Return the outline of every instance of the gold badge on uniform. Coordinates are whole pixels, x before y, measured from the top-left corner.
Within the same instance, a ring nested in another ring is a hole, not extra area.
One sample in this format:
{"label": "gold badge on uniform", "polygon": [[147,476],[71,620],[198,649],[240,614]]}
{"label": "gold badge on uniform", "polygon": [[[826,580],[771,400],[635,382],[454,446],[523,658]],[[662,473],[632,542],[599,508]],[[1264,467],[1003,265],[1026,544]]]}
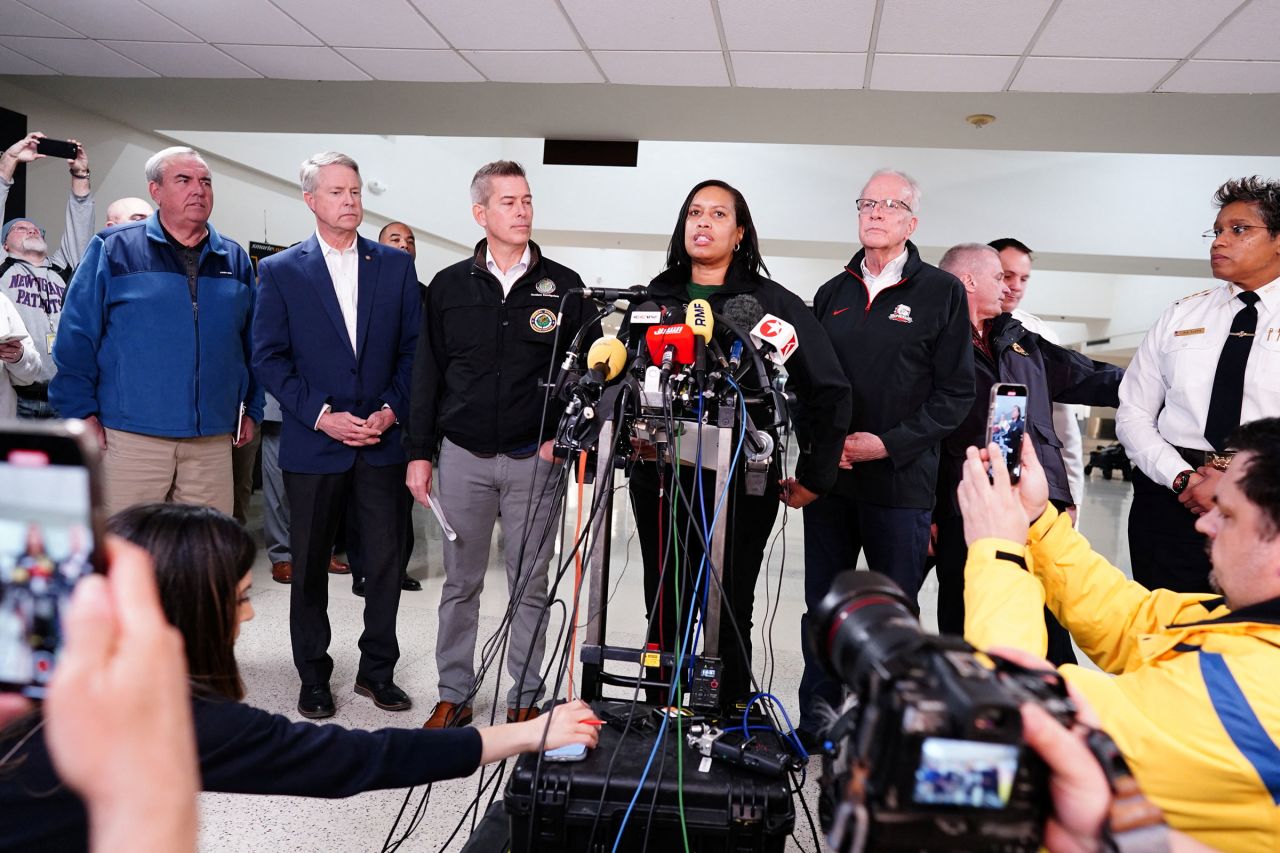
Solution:
{"label": "gold badge on uniform", "polygon": [[1198,328],[1177,330],[1173,333],[1177,337],[1204,334],[1206,330],[1203,326]]}
{"label": "gold badge on uniform", "polygon": [[1021,345],[1015,342],[1012,346],[1013,351],[1023,356],[1028,356],[1028,354],[1021,346]]}
{"label": "gold badge on uniform", "polygon": [[533,331],[540,333],[548,333],[554,331],[557,325],[556,315],[547,309],[543,308],[533,312],[530,317],[529,324]]}

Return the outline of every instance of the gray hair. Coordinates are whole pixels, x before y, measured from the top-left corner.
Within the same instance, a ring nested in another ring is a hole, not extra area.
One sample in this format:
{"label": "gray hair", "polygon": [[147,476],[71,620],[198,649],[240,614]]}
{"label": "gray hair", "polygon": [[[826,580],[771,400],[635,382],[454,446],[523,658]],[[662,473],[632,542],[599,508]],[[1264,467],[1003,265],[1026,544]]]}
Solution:
{"label": "gray hair", "polygon": [[315,154],[303,162],[300,169],[300,184],[303,191],[307,193],[314,193],[316,187],[319,170],[325,166],[338,165],[350,168],[359,176],[360,171],[357,162],[347,155],[334,151]]}
{"label": "gray hair", "polygon": [[146,163],[144,169],[145,178],[149,182],[162,183],[164,169],[171,160],[181,157],[193,157],[197,160],[208,170],[208,166],[201,154],[188,146],[174,146],[162,150],[151,156]]}
{"label": "gray hair", "polygon": [[988,245],[974,242],[958,244],[948,249],[938,264],[939,268],[954,275],[958,278],[963,274],[975,275],[979,260],[983,255],[991,255],[999,264],[999,254],[994,248]]}
{"label": "gray hair", "polygon": [[899,178],[908,185],[908,203],[913,214],[919,214],[922,198],[922,192],[918,183],[910,176],[904,172],[888,168],[881,168],[872,173],[864,184],[863,191],[876,177],[889,176]]}
{"label": "gray hair", "polygon": [[484,165],[475,173],[470,186],[471,201],[475,204],[486,206],[492,192],[491,183],[493,177],[517,177],[526,178],[525,170],[517,161],[499,160]]}

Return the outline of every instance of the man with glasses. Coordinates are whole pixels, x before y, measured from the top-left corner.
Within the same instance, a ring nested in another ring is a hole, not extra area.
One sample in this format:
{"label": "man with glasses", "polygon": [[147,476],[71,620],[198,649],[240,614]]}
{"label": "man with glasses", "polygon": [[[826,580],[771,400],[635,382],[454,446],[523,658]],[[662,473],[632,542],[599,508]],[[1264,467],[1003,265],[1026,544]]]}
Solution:
{"label": "man with glasses", "polygon": [[[94,198],[90,185],[90,171],[84,147],[77,147],[76,157],[66,161],[70,174],[70,186],[62,238],[59,246],[50,251],[43,228],[28,218],[16,218],[4,224],[2,234],[3,251],[0,255],[0,292],[12,302],[41,360],[38,372],[30,383],[16,387],[18,416],[26,418],[52,419],[56,414],[48,401],[48,386],[57,369],[52,357],[53,343],[59,328],[67,286],[94,233]],[[47,158],[36,150],[43,133],[33,131],[0,153],[0,211],[4,208],[18,166]]]}
{"label": "man with glasses", "polygon": [[1280,414],[1280,181],[1254,177],[1226,181],[1214,195],[1219,212],[1212,229],[1206,232],[1213,275],[1224,283],[1177,301],[1163,313],[1139,345],[1121,387],[1116,432],[1133,464],[1134,495],[1129,518],[1129,545],[1134,580],[1153,590],[1160,587],[1185,592],[1211,592],[1205,537],[1195,530],[1196,519],[1211,509],[1215,487],[1232,460],[1225,439],[1239,423]]}
{"label": "man with glasses", "polygon": [[[913,180],[899,171],[881,170],[873,174],[856,201],[861,248],[842,273],[821,286],[814,299],[814,311],[830,337],[852,389],[854,406],[835,488],[805,507],[805,602],[811,613],[827,592],[835,575],[855,565],[862,551],[871,569],[888,575],[910,595],[916,595],[924,578],[941,440],[958,428],[974,400],[974,367],[968,308],[963,285],[955,276],[923,262],[909,238],[916,228],[921,192]],[[806,663],[800,689],[801,733],[811,740],[820,727],[816,699],[835,704],[840,692],[804,645]]]}

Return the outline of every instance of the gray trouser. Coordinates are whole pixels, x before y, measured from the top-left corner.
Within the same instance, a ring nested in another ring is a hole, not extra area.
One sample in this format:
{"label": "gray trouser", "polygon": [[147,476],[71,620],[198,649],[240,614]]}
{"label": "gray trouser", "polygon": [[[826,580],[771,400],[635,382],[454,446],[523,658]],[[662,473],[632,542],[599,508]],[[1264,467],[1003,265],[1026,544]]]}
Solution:
{"label": "gray trouser", "polygon": [[531,575],[512,617],[507,652],[508,670],[514,682],[507,695],[508,708],[533,706],[544,691],[539,677],[545,646],[548,595],[547,568],[554,549],[555,528],[547,529],[560,508],[552,505],[554,467],[534,456],[518,460],[501,455],[482,459],[445,439],[433,477],[433,492],[440,498],[446,517],[457,533],[457,540],[443,542],[445,578],[441,595],[436,653],[441,700],[458,703],[467,700],[475,682],[474,659],[478,627],[480,597],[489,560],[493,528],[500,512],[503,526],[504,554],[509,597],[515,595],[525,575]]}
{"label": "gray trouser", "polygon": [[291,560],[289,533],[289,505],[279,464],[280,422],[262,422],[262,439],[261,454],[262,466],[264,539],[268,557],[273,563]]}

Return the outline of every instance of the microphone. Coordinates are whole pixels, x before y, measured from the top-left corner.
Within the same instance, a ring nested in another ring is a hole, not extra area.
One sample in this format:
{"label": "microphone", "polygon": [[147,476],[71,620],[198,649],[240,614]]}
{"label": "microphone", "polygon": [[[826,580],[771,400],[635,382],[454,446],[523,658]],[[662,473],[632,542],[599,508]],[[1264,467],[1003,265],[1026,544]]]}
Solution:
{"label": "microphone", "polygon": [[686,309],[686,325],[690,328],[694,336],[695,349],[694,372],[700,387],[705,387],[707,350],[712,341],[714,321],[710,303],[703,299],[693,299]]}
{"label": "microphone", "polygon": [[588,370],[581,381],[585,384],[589,381],[593,383],[602,384],[612,381],[622,373],[626,365],[627,357],[626,348],[617,337],[608,336],[597,339],[589,348],[586,358]]}
{"label": "microphone", "polygon": [[762,319],[765,314],[764,308],[755,296],[748,294],[740,294],[726,301],[723,311],[725,318],[732,323],[742,329],[751,329]]}
{"label": "microphone", "polygon": [[664,372],[670,372],[674,364],[693,365],[695,353],[695,336],[690,328],[684,324],[671,325],[650,327],[646,333],[646,341],[652,363],[661,365]]}
{"label": "microphone", "polygon": [[798,338],[794,326],[771,314],[765,314],[751,330],[750,334],[753,342],[758,346],[768,345],[772,350],[766,354],[766,358],[781,366],[785,363],[798,348]]}
{"label": "microphone", "polygon": [[606,301],[616,301],[620,300],[631,301],[648,298],[648,287],[644,285],[636,285],[626,289],[585,287],[580,291],[582,298],[594,298]]}

